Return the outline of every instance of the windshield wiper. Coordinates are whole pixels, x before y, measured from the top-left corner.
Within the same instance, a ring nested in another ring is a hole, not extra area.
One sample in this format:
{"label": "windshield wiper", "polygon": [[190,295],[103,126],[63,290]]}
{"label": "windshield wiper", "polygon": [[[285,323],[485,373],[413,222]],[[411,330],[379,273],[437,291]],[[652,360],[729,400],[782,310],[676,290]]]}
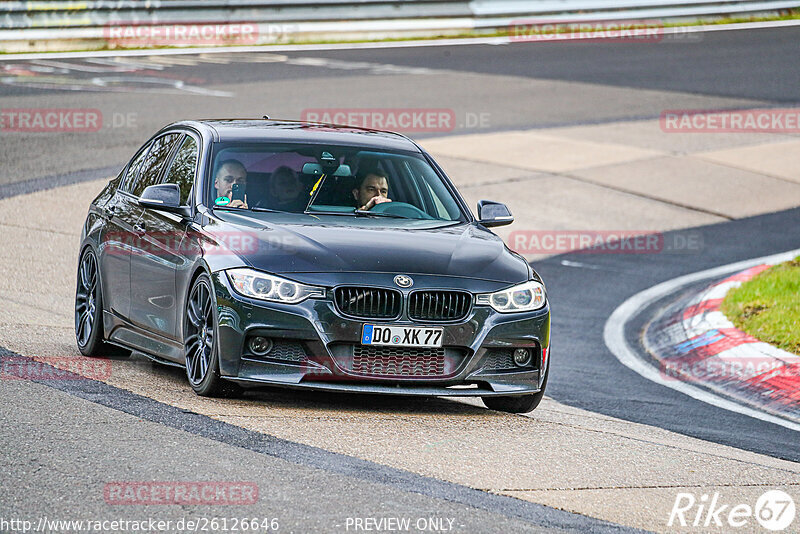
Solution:
{"label": "windshield wiper", "polygon": [[292,213],[290,212],[266,208],[264,207],[256,206],[248,209],[251,211],[261,212],[280,213]]}
{"label": "windshield wiper", "polygon": [[414,218],[393,214],[372,212],[368,210],[364,210],[356,209],[353,213],[359,216],[386,217],[390,218],[407,219],[414,219]]}
{"label": "windshield wiper", "polygon": [[244,208],[223,206],[214,206],[213,209],[216,210],[222,210],[241,213],[245,213],[249,211],[261,212],[284,213],[290,213],[288,212],[261,207]]}
{"label": "windshield wiper", "polygon": [[370,211],[354,209],[353,211],[340,212],[336,211],[304,211],[304,214],[311,215],[330,215],[345,216],[368,217],[381,217],[402,219],[411,220],[423,220],[393,214],[381,213],[374,213]]}
{"label": "windshield wiper", "polygon": [[355,214],[351,211],[344,212],[332,211],[311,211],[307,210],[302,213],[309,215],[327,215],[348,216],[352,216]]}
{"label": "windshield wiper", "polygon": [[216,205],[211,209],[216,210],[222,210],[243,213],[249,210],[243,208],[235,207],[231,207],[220,205]]}

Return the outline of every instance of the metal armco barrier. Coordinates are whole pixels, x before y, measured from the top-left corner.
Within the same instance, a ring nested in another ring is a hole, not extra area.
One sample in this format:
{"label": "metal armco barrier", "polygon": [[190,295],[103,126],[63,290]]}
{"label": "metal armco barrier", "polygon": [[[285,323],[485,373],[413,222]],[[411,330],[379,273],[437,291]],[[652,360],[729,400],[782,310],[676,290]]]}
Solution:
{"label": "metal armco barrier", "polygon": [[159,27],[194,24],[250,24],[258,30],[256,44],[305,40],[371,38],[451,34],[468,31],[488,31],[506,27],[516,20],[535,17],[550,21],[577,22],[584,20],[669,19],[774,13],[800,7],[800,1],[776,0],[734,0],[728,1],[682,0],[473,0],[277,0],[118,0],[59,1],[0,1],[0,50],[16,51],[108,46],[109,27]]}

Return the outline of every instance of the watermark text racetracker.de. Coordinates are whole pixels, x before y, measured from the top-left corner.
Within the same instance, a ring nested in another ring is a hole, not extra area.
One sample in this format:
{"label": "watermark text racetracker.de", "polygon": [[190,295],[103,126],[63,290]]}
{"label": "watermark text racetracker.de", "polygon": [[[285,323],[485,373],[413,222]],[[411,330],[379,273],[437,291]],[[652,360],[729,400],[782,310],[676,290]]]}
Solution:
{"label": "watermark text racetracker.de", "polygon": [[458,128],[490,128],[490,114],[486,112],[466,112],[460,117],[454,109],[448,108],[310,108],[302,110],[300,120],[305,121],[349,126],[354,127],[381,130],[390,130],[409,133],[436,132],[450,132]]}
{"label": "watermark text racetracker.de", "polygon": [[106,503],[110,505],[251,505],[257,503],[259,498],[259,490],[258,485],[252,482],[190,481],[115,481],[105,484],[103,493]]}
{"label": "watermark text racetracker.de", "polygon": [[280,520],[275,517],[255,517],[244,515],[227,517],[184,517],[177,519],[159,519],[151,517],[139,519],[122,518],[106,519],[58,519],[45,516],[34,519],[0,517],[0,532],[22,533],[35,532],[57,533],[93,532],[103,533],[116,532],[131,532],[135,533],[152,532],[254,532],[263,533],[280,531]]}
{"label": "watermark text racetracker.de", "polygon": [[523,255],[558,254],[573,252],[592,254],[628,254],[697,253],[703,249],[704,243],[702,234],[698,232],[678,232],[664,233],[647,230],[515,230],[510,233],[507,241],[511,249]]}
{"label": "watermark text racetracker.de", "polygon": [[800,108],[772,108],[768,109],[721,110],[702,110],[680,109],[663,111],[660,116],[660,124],[661,130],[667,133],[786,133],[791,134],[800,133]]}
{"label": "watermark text racetracker.de", "polygon": [[111,375],[112,369],[111,360],[100,358],[64,357],[53,356],[36,359],[19,356],[3,356],[0,360],[0,379],[5,380],[107,380]]}
{"label": "watermark text racetracker.de", "polygon": [[753,504],[744,502],[732,502],[719,492],[697,494],[685,492],[678,492],[667,521],[667,527],[675,528],[684,527],[697,527],[706,531],[716,530],[720,532],[729,532],[733,529],[746,527],[750,530],[761,527],[770,531],[783,531],[791,526],[795,518],[796,510],[793,498],[784,491],[774,489],[767,491],[757,498]]}
{"label": "watermark text racetracker.de", "polygon": [[676,27],[666,27],[662,20],[598,20],[568,21],[553,19],[532,18],[513,20],[508,27],[509,39],[513,42],[534,42],[564,40],[581,40],[585,41],[600,39],[623,43],[661,43],[667,41],[698,41],[703,39],[702,33],[690,31],[686,28]]}
{"label": "watermark text racetracker.de", "polygon": [[[702,347],[695,350],[700,354],[689,361],[675,360],[664,360],[659,363],[659,373],[665,380],[682,380],[713,381],[727,382],[732,381],[747,381],[762,377],[776,378],[800,381],[800,365],[789,364],[773,357],[753,357],[745,358],[738,356],[728,358],[712,357],[702,357]],[[707,341],[699,341],[699,343],[714,343],[714,336],[719,335],[721,340],[725,337],[712,331]],[[687,350],[693,350],[692,341],[686,343]]]}
{"label": "watermark text racetracker.de", "polygon": [[118,231],[106,233],[103,237],[104,247],[108,255],[153,256],[196,255],[227,255],[250,254],[258,252],[293,254],[304,242],[294,235],[265,235],[249,231],[239,231],[217,232],[211,237],[177,231],[153,231],[138,235],[131,232]]}
{"label": "watermark text racetracker.de", "polygon": [[10,132],[27,133],[95,133],[104,128],[133,128],[137,126],[137,114],[133,112],[114,112],[106,115],[100,109],[78,108],[2,108],[0,112],[0,133]]}
{"label": "watermark text racetracker.de", "polygon": [[110,47],[190,46],[249,45],[258,43],[260,30],[258,24],[252,23],[237,23],[207,24],[192,23],[188,24],[164,24],[160,25],[144,24],[109,25],[103,28],[104,37]]}

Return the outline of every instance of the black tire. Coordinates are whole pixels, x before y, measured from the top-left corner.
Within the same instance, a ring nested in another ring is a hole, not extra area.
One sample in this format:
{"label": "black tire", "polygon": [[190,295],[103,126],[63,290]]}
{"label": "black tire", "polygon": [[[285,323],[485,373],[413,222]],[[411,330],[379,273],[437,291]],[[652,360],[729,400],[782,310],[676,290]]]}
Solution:
{"label": "black tire", "polygon": [[131,351],[106,342],[103,338],[103,311],[101,282],[96,255],[91,248],[86,248],[81,256],[78,267],[75,306],[75,328],[76,342],[79,350],[84,356],[93,357],[130,357]]}
{"label": "black tire", "polygon": [[184,349],[187,378],[196,395],[212,397],[228,397],[237,395],[241,390],[238,386],[220,377],[219,369],[219,351],[216,303],[212,283],[208,275],[204,273],[197,277],[191,287],[184,312]]}
{"label": "black tire", "polygon": [[537,408],[543,398],[549,376],[549,359],[548,361],[546,374],[540,391],[534,394],[518,396],[490,396],[482,397],[482,400],[488,409],[504,412],[513,413],[528,413]]}

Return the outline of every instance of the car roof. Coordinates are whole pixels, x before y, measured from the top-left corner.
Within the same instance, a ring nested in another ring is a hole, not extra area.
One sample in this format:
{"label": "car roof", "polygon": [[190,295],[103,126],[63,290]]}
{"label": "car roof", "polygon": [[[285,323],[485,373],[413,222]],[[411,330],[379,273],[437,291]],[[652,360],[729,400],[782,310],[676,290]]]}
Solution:
{"label": "car roof", "polygon": [[182,126],[188,126],[213,136],[213,141],[226,142],[230,141],[249,142],[262,142],[267,141],[356,146],[370,148],[402,150],[420,152],[419,146],[403,135],[393,132],[340,125],[273,119],[206,119],[179,122],[169,125],[165,129]]}

